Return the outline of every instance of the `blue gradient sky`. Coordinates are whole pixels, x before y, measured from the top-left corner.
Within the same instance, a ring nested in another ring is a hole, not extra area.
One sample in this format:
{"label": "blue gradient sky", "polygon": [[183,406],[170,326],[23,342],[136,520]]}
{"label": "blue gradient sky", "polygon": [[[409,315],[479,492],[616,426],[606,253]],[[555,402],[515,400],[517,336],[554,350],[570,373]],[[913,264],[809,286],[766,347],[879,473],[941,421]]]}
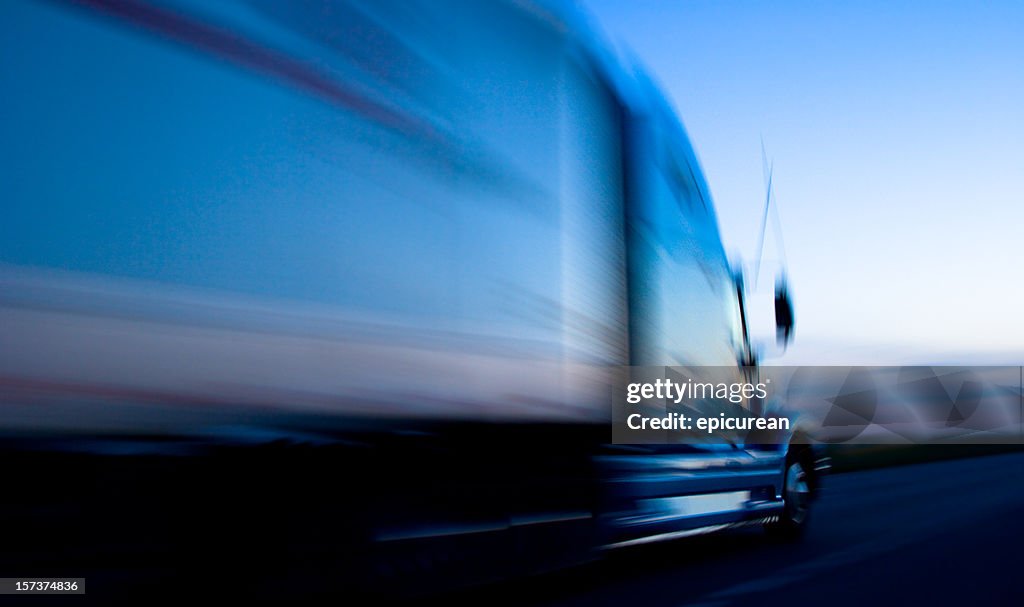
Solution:
{"label": "blue gradient sky", "polygon": [[[1024,301],[1024,41],[1024,2],[859,2],[855,3],[610,0],[594,0],[585,3],[611,38],[635,54],[659,80],[681,114],[703,164],[715,199],[727,250],[750,262],[754,257],[764,195],[760,141],[762,135],[775,166],[775,186],[797,308],[797,342],[776,364],[1024,363],[1024,324],[1019,309]],[[774,243],[768,241],[767,257],[777,258]]]}

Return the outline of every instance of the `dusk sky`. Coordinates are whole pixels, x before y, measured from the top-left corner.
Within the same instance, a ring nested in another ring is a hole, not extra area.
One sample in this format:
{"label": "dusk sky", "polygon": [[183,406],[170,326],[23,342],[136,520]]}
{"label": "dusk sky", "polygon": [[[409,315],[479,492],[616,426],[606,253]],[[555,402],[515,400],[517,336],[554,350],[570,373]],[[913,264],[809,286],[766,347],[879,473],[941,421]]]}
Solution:
{"label": "dusk sky", "polygon": [[[862,2],[858,3],[592,0],[586,3],[608,35],[647,67],[677,107],[702,162],[715,200],[727,252],[749,264],[754,259],[764,201],[761,137],[774,164],[774,183],[797,314],[796,342],[785,355],[767,364],[1024,363],[1024,326],[1019,309],[1024,298],[1022,238],[1024,226],[1024,2]],[[770,289],[779,254],[770,234],[759,288]]]}

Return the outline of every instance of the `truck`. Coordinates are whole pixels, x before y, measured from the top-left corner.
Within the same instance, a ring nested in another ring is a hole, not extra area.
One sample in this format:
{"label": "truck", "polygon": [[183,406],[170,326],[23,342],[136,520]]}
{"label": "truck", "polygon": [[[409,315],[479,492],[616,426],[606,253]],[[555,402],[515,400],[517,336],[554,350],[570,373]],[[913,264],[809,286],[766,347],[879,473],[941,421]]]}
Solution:
{"label": "truck", "polygon": [[612,443],[610,389],[615,370],[634,366],[731,369],[738,378],[757,371],[745,318],[743,281],[725,255],[709,188],[689,139],[670,103],[640,67],[627,60],[572,6],[544,0],[331,0],[320,2],[145,0],[17,1],[0,3],[0,66],[3,216],[0,233],[0,451],[18,481],[2,500],[12,532],[0,558],[5,576],[88,572],[91,593],[132,593],[186,575],[196,584],[262,593],[321,587],[416,593],[566,567],[627,546],[761,523],[778,536],[799,536],[820,481],[814,451],[797,424],[780,441],[636,445]]}

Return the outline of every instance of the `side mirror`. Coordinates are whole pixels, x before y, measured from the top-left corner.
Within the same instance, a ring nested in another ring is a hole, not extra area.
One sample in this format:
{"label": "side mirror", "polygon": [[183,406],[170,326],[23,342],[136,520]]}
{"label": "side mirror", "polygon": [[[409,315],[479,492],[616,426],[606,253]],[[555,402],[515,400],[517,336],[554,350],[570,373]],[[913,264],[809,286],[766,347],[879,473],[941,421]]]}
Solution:
{"label": "side mirror", "polygon": [[775,297],[775,312],[777,339],[779,344],[785,346],[791,341],[794,324],[794,314],[792,305],[788,291],[788,286],[784,277],[776,284]]}

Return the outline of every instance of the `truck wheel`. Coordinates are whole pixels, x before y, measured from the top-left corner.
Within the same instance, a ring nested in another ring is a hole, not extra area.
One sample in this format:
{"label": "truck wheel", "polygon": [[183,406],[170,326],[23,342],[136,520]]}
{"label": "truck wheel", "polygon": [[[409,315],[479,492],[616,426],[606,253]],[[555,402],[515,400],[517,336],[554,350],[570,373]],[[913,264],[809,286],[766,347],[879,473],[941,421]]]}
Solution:
{"label": "truck wheel", "polygon": [[787,458],[783,490],[784,508],[778,519],[765,524],[765,529],[770,535],[783,539],[796,539],[800,537],[807,526],[812,498],[811,481],[810,475],[813,469],[810,465],[809,449],[802,449],[796,452],[791,451]]}

